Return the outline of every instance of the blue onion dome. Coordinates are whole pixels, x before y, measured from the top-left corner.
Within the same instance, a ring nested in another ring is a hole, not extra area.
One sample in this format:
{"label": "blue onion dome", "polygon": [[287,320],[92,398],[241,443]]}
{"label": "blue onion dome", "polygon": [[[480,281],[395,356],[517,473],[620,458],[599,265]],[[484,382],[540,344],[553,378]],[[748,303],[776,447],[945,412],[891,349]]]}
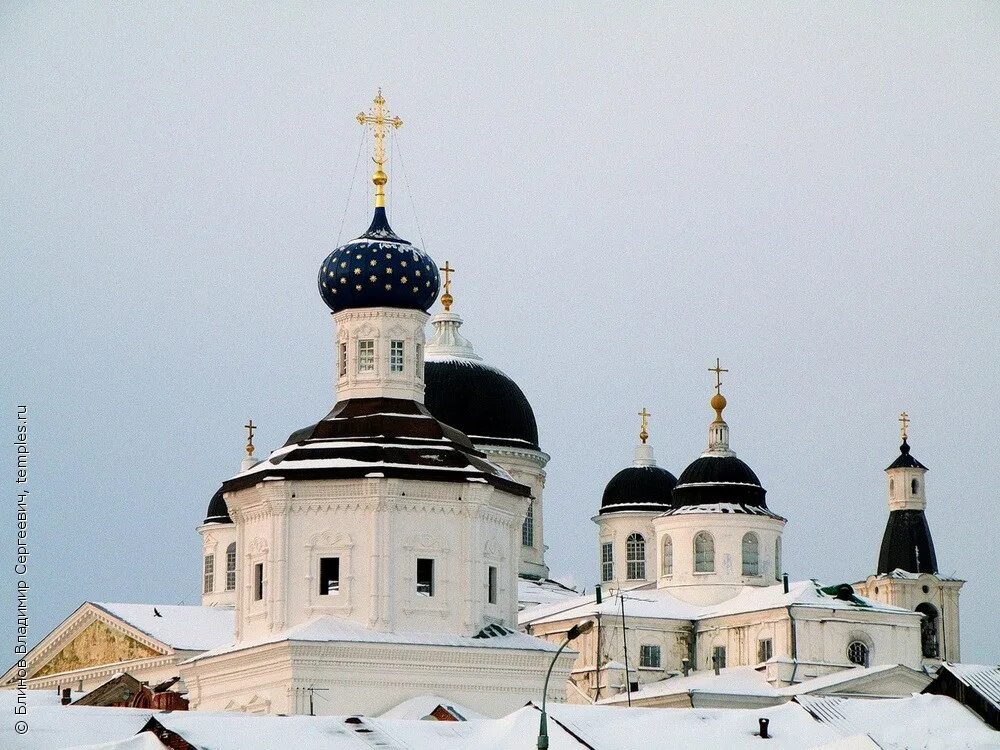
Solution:
{"label": "blue onion dome", "polygon": [[667,470],[654,465],[647,466],[632,466],[619,471],[606,486],[602,497],[600,513],[616,512],[625,510],[640,511],[666,511],[671,507],[672,495],[677,479]]}
{"label": "blue onion dome", "polygon": [[210,501],[204,523],[206,524],[211,523],[232,524],[233,522],[228,512],[228,509],[223,496],[223,489],[221,486],[213,495]]}
{"label": "blue onion dome", "polygon": [[389,307],[427,311],[437,298],[440,282],[438,270],[433,260],[419,248],[396,235],[389,225],[384,207],[376,207],[371,225],[363,235],[334,250],[321,265],[318,281],[320,293],[327,306],[335,313],[346,309],[376,307]]}

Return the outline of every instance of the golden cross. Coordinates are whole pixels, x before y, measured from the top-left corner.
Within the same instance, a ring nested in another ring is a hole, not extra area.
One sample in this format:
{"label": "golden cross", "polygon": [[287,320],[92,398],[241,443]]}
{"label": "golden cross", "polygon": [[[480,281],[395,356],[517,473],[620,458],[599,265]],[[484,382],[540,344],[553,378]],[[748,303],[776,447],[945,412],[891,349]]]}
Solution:
{"label": "golden cross", "polygon": [[254,431],[258,427],[253,422],[251,418],[244,427],[248,430],[248,438],[246,448],[247,455],[251,457],[254,451],[253,438]]}
{"label": "golden cross", "polygon": [[444,275],[444,293],[441,298],[441,300],[446,312],[449,312],[454,299],[450,293],[450,286],[451,282],[450,275],[456,271],[456,269],[452,268],[447,260],[445,266],[438,268]]}
{"label": "golden cross", "polygon": [[375,186],[375,207],[385,207],[385,201],[384,186],[388,179],[387,175],[384,170],[385,158],[385,137],[387,125],[397,129],[402,126],[403,122],[399,117],[389,117],[389,113],[384,108],[385,103],[380,87],[374,101],[374,105],[368,114],[361,112],[355,117],[362,126],[373,125],[375,143],[373,160],[376,165],[376,170],[371,178]]}
{"label": "golden cross", "polygon": [[730,371],[727,369],[721,368],[720,358],[717,358],[716,366],[713,368],[709,368],[709,372],[714,372],[716,375],[716,383],[715,387],[717,393],[720,393],[721,385],[721,373],[726,373]]}
{"label": "golden cross", "polygon": [[639,436],[642,443],[645,444],[647,441],[649,436],[648,431],[648,420],[651,415],[644,406],[642,411],[637,414],[641,417],[641,428]]}
{"label": "golden cross", "polygon": [[899,417],[901,438],[903,442],[907,442],[908,432],[908,427],[910,420],[907,413],[904,410]]}

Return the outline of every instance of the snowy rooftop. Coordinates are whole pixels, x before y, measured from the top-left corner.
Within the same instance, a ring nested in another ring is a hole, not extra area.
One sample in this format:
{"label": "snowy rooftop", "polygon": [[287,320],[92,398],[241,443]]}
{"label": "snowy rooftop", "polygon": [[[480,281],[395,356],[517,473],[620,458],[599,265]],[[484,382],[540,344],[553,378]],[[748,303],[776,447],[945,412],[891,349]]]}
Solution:
{"label": "snowy rooftop", "polygon": [[[685,602],[672,595],[668,589],[645,588],[625,592],[625,610],[627,616],[656,619],[697,620],[749,612],[786,608],[790,606],[851,610],[868,610],[913,615],[913,612],[855,596],[856,601],[846,601],[823,591],[815,581],[801,581],[790,584],[788,593],[784,592],[782,584],[764,587],[745,587],[735,596],[719,604],[700,606]],[[561,602],[524,609],[519,615],[519,625],[557,622],[572,619],[577,620],[597,615],[620,615],[621,605],[616,593],[607,593],[600,605],[596,604],[595,596],[590,594]]]}
{"label": "snowy rooftop", "polygon": [[513,631],[490,637],[477,637],[443,633],[430,633],[406,631],[392,632],[371,630],[351,621],[330,616],[322,616],[259,640],[245,641],[235,644],[230,637],[225,644],[194,657],[190,661],[280,642],[336,642],[369,643],[475,648],[529,650],[555,652],[558,647],[539,638]]}
{"label": "snowy rooftop", "polygon": [[[779,697],[780,693],[767,682],[766,675],[751,667],[733,667],[720,670],[718,677],[713,671],[701,671],[695,672],[686,677],[678,676],[642,685],[640,689],[630,694],[633,701],[670,695],[676,695],[688,693],[704,693],[753,696]],[[623,693],[600,701],[601,704],[615,704],[627,703],[629,697]]]}
{"label": "snowy rooftop", "polygon": [[461,717],[467,721],[480,721],[488,718],[454,701],[435,695],[421,695],[407,700],[383,713],[377,718],[386,719],[414,719],[421,720],[427,717],[440,706],[444,707],[454,714]]}
{"label": "snowy rooftop", "polygon": [[[878,700],[802,697],[784,705],[754,709],[653,709],[549,704],[551,750],[631,750],[638,748],[761,750],[758,718],[770,719],[768,750],[875,748],[894,750],[910,748],[1000,748],[1000,735],[960,704],[944,696],[918,695],[907,698]],[[161,750],[162,745],[134,735],[152,718],[196,747],[217,750],[284,750],[293,736],[295,750],[346,750],[379,747],[401,750],[505,750],[535,747],[540,712],[531,704],[497,720],[474,718],[464,722],[440,722],[393,718],[255,716],[235,713],[157,712],[135,709],[65,706],[36,706],[28,712],[29,733],[15,736],[12,722],[0,723],[0,747],[35,750],[107,743],[104,750]],[[14,691],[0,691],[0,710],[12,715]]]}
{"label": "snowy rooftop", "polygon": [[1000,666],[954,663],[947,663],[943,666],[963,683],[973,688],[1000,710]]}
{"label": "snowy rooftop", "polygon": [[519,608],[562,602],[579,597],[579,592],[556,581],[549,579],[535,580],[519,578],[517,588]]}
{"label": "snowy rooftop", "polygon": [[151,637],[177,650],[191,650],[202,651],[218,647],[232,641],[235,627],[234,610],[227,607],[216,607],[180,605],[120,603],[93,603],[96,607],[122,620]]}

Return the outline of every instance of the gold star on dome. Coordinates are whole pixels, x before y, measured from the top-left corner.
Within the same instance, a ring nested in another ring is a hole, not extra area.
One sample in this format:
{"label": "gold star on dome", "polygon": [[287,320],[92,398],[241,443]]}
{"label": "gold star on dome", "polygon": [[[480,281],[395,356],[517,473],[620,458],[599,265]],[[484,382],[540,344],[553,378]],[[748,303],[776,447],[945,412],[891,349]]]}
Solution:
{"label": "gold star on dome", "polygon": [[342,284],[346,284],[347,282],[347,278],[345,277],[341,277],[340,279],[340,283]]}
{"label": "gold star on dome", "polygon": [[377,276],[373,274],[374,275],[369,276],[369,281],[375,283],[373,282],[377,281]]}
{"label": "gold star on dome", "polygon": [[393,273],[393,269],[391,267],[387,267],[385,270],[385,273],[390,275]]}
{"label": "gold star on dome", "polygon": [[358,254],[354,257],[359,260],[363,257],[362,256],[361,254]]}
{"label": "gold star on dome", "polygon": [[392,289],[392,285],[387,283],[386,285],[385,283],[385,288],[387,291]]}
{"label": "gold star on dome", "polygon": [[344,261],[340,263],[340,267],[342,268],[346,268],[347,267],[347,263],[348,262]]}
{"label": "gold star on dome", "polygon": [[419,291],[418,287],[414,286],[412,289],[413,293],[417,293]]}
{"label": "gold star on dome", "polygon": [[356,275],[360,275],[361,271],[361,269],[359,268],[354,268],[354,274]]}
{"label": "gold star on dome", "polygon": [[415,272],[416,277],[420,277],[421,276],[421,272],[418,268]]}
{"label": "gold star on dome", "polygon": [[327,288],[327,284],[324,280],[322,283],[322,287]]}
{"label": "gold star on dome", "polygon": [[401,267],[407,267],[407,261],[403,260],[401,260],[400,263]]}
{"label": "gold star on dome", "polygon": [[408,280],[406,276],[402,276],[400,279],[400,282],[404,284],[405,284],[409,281]]}
{"label": "gold star on dome", "polygon": [[333,288],[330,290],[332,294],[337,294],[337,289],[335,288]]}
{"label": "gold star on dome", "polygon": [[430,282],[429,280],[427,281],[426,282],[425,286],[428,287],[430,286]]}
{"label": "gold star on dome", "polygon": [[334,277],[335,275],[335,273],[333,271],[329,271],[328,274],[329,277]]}
{"label": "gold star on dome", "polygon": [[392,256],[391,253],[386,253],[385,255],[386,259],[391,259]]}
{"label": "gold star on dome", "polygon": [[358,284],[356,286],[355,284],[355,289],[360,292],[362,289],[362,285]]}
{"label": "gold star on dome", "polygon": [[377,260],[373,259],[370,261],[370,265],[372,266],[376,266],[377,264]]}

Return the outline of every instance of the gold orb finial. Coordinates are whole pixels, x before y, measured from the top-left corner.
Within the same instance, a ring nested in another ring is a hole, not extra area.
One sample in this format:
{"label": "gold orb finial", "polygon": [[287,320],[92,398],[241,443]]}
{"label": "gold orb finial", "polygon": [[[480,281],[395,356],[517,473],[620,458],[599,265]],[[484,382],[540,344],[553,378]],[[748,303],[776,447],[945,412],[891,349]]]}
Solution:
{"label": "gold orb finial", "polygon": [[649,437],[648,428],[648,420],[651,415],[644,406],[643,409],[638,414],[641,418],[641,427],[639,435],[642,444],[646,444]]}
{"label": "gold orb finial", "polygon": [[243,426],[248,430],[247,442],[245,449],[248,457],[252,457],[254,452],[253,436],[257,426],[253,423],[252,419],[249,419],[247,424]]}
{"label": "gold orb finial", "polygon": [[444,274],[444,293],[441,298],[442,305],[444,306],[445,312],[450,312],[454,299],[450,292],[451,278],[451,274],[457,270],[451,267],[448,260],[443,266],[438,269]]}
{"label": "gold orb finial", "polygon": [[721,362],[718,357],[714,368],[709,368],[709,372],[715,373],[716,379],[715,388],[716,392],[713,396],[710,402],[711,408],[716,411],[716,421],[723,421],[722,412],[728,403],[725,398],[721,393],[721,374],[729,372],[729,370],[721,367]]}
{"label": "gold orb finial", "polygon": [[384,170],[385,160],[385,144],[386,126],[398,129],[403,123],[399,117],[389,117],[389,113],[384,108],[385,101],[379,88],[373,103],[373,107],[369,113],[361,112],[355,117],[362,126],[373,125],[375,143],[373,160],[376,167],[371,179],[375,186],[375,208],[385,207],[385,194],[384,187],[388,180],[388,175]]}

